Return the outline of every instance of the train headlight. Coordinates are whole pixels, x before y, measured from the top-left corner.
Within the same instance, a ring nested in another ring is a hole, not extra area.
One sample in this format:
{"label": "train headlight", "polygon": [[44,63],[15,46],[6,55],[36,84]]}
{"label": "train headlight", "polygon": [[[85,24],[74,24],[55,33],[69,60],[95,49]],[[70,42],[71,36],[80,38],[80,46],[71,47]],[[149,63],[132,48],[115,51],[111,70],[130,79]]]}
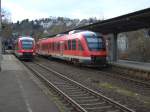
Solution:
{"label": "train headlight", "polygon": [[33,53],[34,57],[36,54],[37,53]]}
{"label": "train headlight", "polygon": [[21,52],[17,54],[20,56],[24,54]]}

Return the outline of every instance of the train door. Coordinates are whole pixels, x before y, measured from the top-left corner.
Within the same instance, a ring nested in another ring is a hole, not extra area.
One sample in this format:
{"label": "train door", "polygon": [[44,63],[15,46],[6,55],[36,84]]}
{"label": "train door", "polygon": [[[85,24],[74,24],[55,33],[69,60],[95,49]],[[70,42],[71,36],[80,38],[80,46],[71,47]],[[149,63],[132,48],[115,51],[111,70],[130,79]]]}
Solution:
{"label": "train door", "polygon": [[60,55],[63,55],[64,49],[64,42],[62,40],[60,43]]}

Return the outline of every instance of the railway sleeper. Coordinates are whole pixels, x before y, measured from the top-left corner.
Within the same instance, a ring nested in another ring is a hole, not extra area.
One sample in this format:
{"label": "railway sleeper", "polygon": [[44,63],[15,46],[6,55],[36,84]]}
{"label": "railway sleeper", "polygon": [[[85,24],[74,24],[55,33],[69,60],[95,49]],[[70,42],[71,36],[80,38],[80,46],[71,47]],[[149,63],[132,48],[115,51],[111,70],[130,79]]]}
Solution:
{"label": "railway sleeper", "polygon": [[110,110],[106,112],[120,112],[122,111],[118,109],[116,110]]}
{"label": "railway sleeper", "polygon": [[80,97],[89,96],[89,93],[84,93],[86,94],[81,94],[77,95],[79,94],[75,95],[70,95],[70,97]]}
{"label": "railway sleeper", "polygon": [[103,102],[93,103],[81,104],[83,106],[88,106],[99,105],[106,104],[106,102],[102,101]]}
{"label": "railway sleeper", "polygon": [[85,104],[92,103],[96,103],[100,102],[99,99],[86,99],[86,100],[74,99],[78,102],[80,103],[78,104]]}
{"label": "railway sleeper", "polygon": [[89,104],[91,103],[85,104],[81,104],[82,107],[87,107],[91,108],[104,106],[107,105],[106,102],[100,102],[96,103],[93,103]]}
{"label": "railway sleeper", "polygon": [[73,92],[76,91],[83,91],[81,89],[77,88],[73,87],[75,88],[63,88],[67,91]]}
{"label": "railway sleeper", "polygon": [[67,82],[59,83],[61,82],[57,83],[59,82],[55,82],[53,83],[60,86],[73,87],[75,86]]}
{"label": "railway sleeper", "polygon": [[63,86],[67,84],[65,83],[55,83],[54,81],[54,85],[62,85]]}
{"label": "railway sleeper", "polygon": [[74,86],[72,86],[68,85],[67,87],[67,85],[63,87],[67,90],[76,90],[74,89],[78,90],[81,88]]}
{"label": "railway sleeper", "polygon": [[82,91],[84,90],[75,89],[71,89],[73,90],[65,90],[72,93],[84,92]]}
{"label": "railway sleeper", "polygon": [[86,110],[91,110],[89,111],[96,110],[103,111],[107,111],[111,109],[112,111],[112,106],[107,105],[109,106],[104,105],[106,106],[97,107],[93,108],[85,107]]}
{"label": "railway sleeper", "polygon": [[53,84],[61,88],[73,88],[74,86],[66,84],[61,84],[63,85],[59,84],[61,85],[57,84]]}
{"label": "railway sleeper", "polygon": [[93,99],[97,99],[93,96],[88,96],[84,97],[82,96],[80,97],[72,97],[75,99],[86,100],[90,99],[89,100]]}
{"label": "railway sleeper", "polygon": [[81,94],[81,92],[79,93],[75,92],[77,93],[72,93],[64,92],[69,96],[74,96],[75,95],[80,96],[84,94],[86,94],[82,92]]}
{"label": "railway sleeper", "polygon": [[[72,89],[76,87],[70,85],[64,84],[66,85],[57,85],[58,87],[68,89]],[[78,89],[77,86],[76,89]]]}
{"label": "railway sleeper", "polygon": [[80,89],[81,88],[73,86],[69,86],[65,88],[68,90]]}
{"label": "railway sleeper", "polygon": [[70,90],[70,91],[65,88],[64,90],[69,94],[83,94],[88,93],[86,91],[82,91],[78,89],[72,90]]}

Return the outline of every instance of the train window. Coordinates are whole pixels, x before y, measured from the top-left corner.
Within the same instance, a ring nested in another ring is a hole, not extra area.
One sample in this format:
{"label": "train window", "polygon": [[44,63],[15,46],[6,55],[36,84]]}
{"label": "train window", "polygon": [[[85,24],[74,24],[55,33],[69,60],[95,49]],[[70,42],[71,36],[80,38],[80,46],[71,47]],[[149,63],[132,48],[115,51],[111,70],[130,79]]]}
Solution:
{"label": "train window", "polygon": [[49,50],[51,50],[51,43],[49,43]]}
{"label": "train window", "polygon": [[44,45],[42,45],[42,49],[44,50]]}
{"label": "train window", "polygon": [[31,40],[22,40],[22,48],[25,49],[32,49],[33,47],[33,41]]}
{"label": "train window", "polygon": [[45,43],[43,46],[43,50],[45,50]]}
{"label": "train window", "polygon": [[76,39],[72,40],[72,50],[76,50],[76,40],[74,40]]}
{"label": "train window", "polygon": [[60,43],[58,41],[57,46],[57,50],[61,49],[60,48]]}
{"label": "train window", "polygon": [[57,45],[54,41],[54,51],[58,50],[57,49]]}
{"label": "train window", "polygon": [[95,36],[86,36],[86,40],[89,48],[89,50],[94,51],[92,50],[97,51],[105,48],[102,38],[103,37]]}
{"label": "train window", "polygon": [[47,44],[45,44],[45,51],[47,48]]}
{"label": "train window", "polygon": [[50,43],[50,49],[52,52],[52,43]]}
{"label": "train window", "polygon": [[55,43],[55,49],[57,52],[58,48],[58,43]]}
{"label": "train window", "polygon": [[42,48],[42,44],[40,44],[40,50],[44,49]]}
{"label": "train window", "polygon": [[53,51],[55,51],[55,43],[53,41]]}
{"label": "train window", "polygon": [[78,50],[83,51],[83,47],[82,46],[80,40],[78,40]]}
{"label": "train window", "polygon": [[66,51],[67,49],[67,41],[65,41],[64,48]]}
{"label": "train window", "polygon": [[46,47],[47,52],[48,51],[49,47],[47,42]]}
{"label": "train window", "polygon": [[48,44],[46,44],[46,50],[48,50]]}
{"label": "train window", "polygon": [[71,40],[68,40],[68,50],[71,50]]}
{"label": "train window", "polygon": [[44,50],[44,45],[42,43],[41,47],[42,45],[42,50]]}
{"label": "train window", "polygon": [[42,43],[42,48],[44,51],[44,45]]}
{"label": "train window", "polygon": [[51,50],[53,50],[53,41],[51,44]]}
{"label": "train window", "polygon": [[52,44],[52,49],[54,52],[54,41]]}

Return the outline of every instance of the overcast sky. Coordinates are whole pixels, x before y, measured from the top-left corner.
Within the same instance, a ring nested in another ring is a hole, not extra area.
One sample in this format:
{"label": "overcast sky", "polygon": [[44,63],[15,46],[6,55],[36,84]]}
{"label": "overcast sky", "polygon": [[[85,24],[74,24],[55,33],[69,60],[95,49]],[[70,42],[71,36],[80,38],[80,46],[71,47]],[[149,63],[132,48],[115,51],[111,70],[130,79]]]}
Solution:
{"label": "overcast sky", "polygon": [[2,8],[3,8],[9,11],[11,14],[12,21],[15,22],[18,20],[20,21],[24,19],[28,19],[33,20],[41,18],[44,18],[52,16],[56,17],[61,16],[61,17],[78,18],[80,19],[92,17],[97,17],[98,19],[102,19],[102,18],[106,19],[129,13],[150,7],[150,0],[1,0],[2,2]]}

